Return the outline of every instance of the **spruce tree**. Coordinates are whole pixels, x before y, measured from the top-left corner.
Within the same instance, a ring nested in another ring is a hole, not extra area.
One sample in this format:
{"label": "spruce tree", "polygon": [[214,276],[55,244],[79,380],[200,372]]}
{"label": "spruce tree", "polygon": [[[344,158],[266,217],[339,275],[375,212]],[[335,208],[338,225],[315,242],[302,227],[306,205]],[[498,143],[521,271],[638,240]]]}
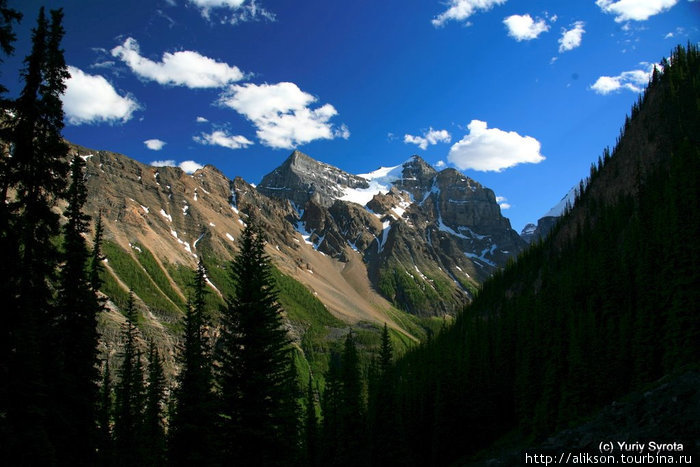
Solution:
{"label": "spruce tree", "polygon": [[144,457],[143,461],[145,465],[156,467],[165,465],[165,439],[164,416],[165,390],[166,382],[162,362],[154,342],[151,342],[149,347],[148,384],[146,392],[142,440],[144,447]]}
{"label": "spruce tree", "polygon": [[313,378],[310,372],[307,389],[305,413],[304,434],[304,450],[306,465],[313,467],[317,466],[319,462],[318,429],[318,419],[316,409],[315,394],[313,386]]}
{"label": "spruce tree", "polygon": [[58,421],[55,425],[55,443],[58,449],[59,462],[67,464],[93,463],[97,445],[96,409],[98,404],[97,369],[97,315],[101,307],[91,283],[88,269],[89,251],[83,236],[87,231],[90,218],[82,211],[88,195],[83,173],[85,161],[77,155],[71,161],[71,174],[72,182],[67,192],[68,206],[64,212],[67,222],[64,226],[64,242],[63,263],[59,277],[59,298],[52,332],[60,365],[51,377],[54,388],[54,405]]}
{"label": "spruce tree", "polygon": [[[62,141],[63,115],[60,97],[65,88],[63,82],[67,74],[60,44],[63,34],[61,10],[52,11],[50,26],[42,8],[32,35],[32,47],[22,74],[24,85],[7,128],[11,147],[12,165],[3,164],[3,215],[7,215],[8,222],[2,229],[12,229],[12,235],[2,235],[7,257],[15,270],[7,285],[12,291],[7,300],[7,342],[12,352],[7,364],[7,443],[9,452],[19,454],[29,463],[49,463],[55,460],[55,408],[47,384],[54,369],[60,367],[59,355],[52,327],[55,323],[55,274],[60,258],[53,241],[59,233],[58,215],[51,208],[62,195],[65,187],[67,145]],[[8,199],[9,188],[15,193]]]}
{"label": "spruce tree", "polygon": [[341,360],[340,355],[336,352],[332,352],[330,356],[329,366],[328,370],[325,374],[325,388],[321,402],[323,420],[322,421],[322,434],[321,438],[320,455],[322,460],[321,465],[332,465],[337,464],[337,459],[339,455],[339,450],[341,427],[341,408],[343,403],[342,396],[341,365]]}
{"label": "spruce tree", "polygon": [[265,241],[264,233],[251,217],[240,238],[240,250],[231,264],[230,273],[234,292],[227,300],[227,305],[223,311],[223,326],[221,334],[218,383],[220,388],[222,405],[222,439],[225,454],[232,456],[243,465],[282,465],[286,463],[284,446],[289,445],[290,440],[284,439],[285,433],[289,433],[287,410],[289,399],[297,396],[289,390],[289,341],[284,330],[269,258],[264,251]]}
{"label": "spruce tree", "polygon": [[[14,305],[14,278],[16,274],[17,256],[17,244],[7,203],[9,176],[10,160],[3,149],[0,160],[0,249],[3,253],[3,259],[0,263],[0,294],[3,298],[4,305],[0,317],[4,324],[0,333],[0,409],[1,413],[7,413],[9,375],[9,361],[12,350],[11,339],[14,333],[13,320],[9,316],[17,311]],[[0,49],[4,55],[12,55],[14,51],[13,43],[17,39],[13,29],[13,22],[19,22],[22,16],[19,12],[7,7],[7,0],[0,0]],[[5,99],[6,88],[0,83],[0,112],[7,116],[7,111],[11,109],[11,102]],[[9,439],[10,435],[6,417],[0,419],[0,438]],[[0,127],[0,140],[8,142],[11,138],[11,134],[8,130],[8,126],[4,122]],[[0,64],[4,63],[3,58],[0,54]]]}
{"label": "spruce tree", "polygon": [[351,330],[346,337],[342,356],[341,375],[342,388],[341,393],[339,445],[339,451],[338,455],[342,465],[353,466],[367,464],[366,451],[365,410],[363,388],[359,359],[355,341]]}
{"label": "spruce tree", "polygon": [[144,400],[144,377],[140,351],[138,347],[137,339],[139,333],[136,325],[137,315],[132,291],[130,291],[125,310],[126,320],[122,331],[124,343],[122,354],[122,363],[118,373],[119,379],[116,389],[116,405],[114,429],[115,447],[115,457],[122,465],[133,466],[138,465],[142,462],[143,448],[141,441],[143,422]]}
{"label": "spruce tree", "polygon": [[114,464],[113,451],[112,426],[113,394],[111,380],[111,374],[108,360],[104,361],[102,383],[100,390],[100,402],[97,421],[99,429],[98,448],[98,465],[106,467]]}
{"label": "spruce tree", "polygon": [[188,302],[184,323],[185,332],[183,345],[179,350],[179,361],[181,368],[178,377],[178,386],[175,392],[174,412],[171,417],[169,447],[170,464],[186,466],[193,465],[211,465],[215,463],[214,422],[215,401],[213,394],[213,380],[209,341],[206,335],[206,330],[209,324],[206,312],[206,277],[204,265],[200,259],[192,286],[193,291]]}

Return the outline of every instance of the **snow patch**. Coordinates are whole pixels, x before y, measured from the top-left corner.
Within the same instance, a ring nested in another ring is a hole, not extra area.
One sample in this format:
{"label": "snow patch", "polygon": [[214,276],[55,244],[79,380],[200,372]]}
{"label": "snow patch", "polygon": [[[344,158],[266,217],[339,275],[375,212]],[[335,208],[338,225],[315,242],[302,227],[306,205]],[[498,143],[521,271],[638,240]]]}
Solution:
{"label": "snow patch", "polygon": [[233,236],[229,233],[228,232],[225,234],[228,239],[233,242],[234,241],[235,241]]}
{"label": "snow patch", "polygon": [[206,232],[203,232],[197,239],[193,244],[193,247],[196,249],[197,244],[204,236]]}
{"label": "snow patch", "polygon": [[80,158],[87,162],[87,160],[93,157],[93,154],[87,154],[85,155],[81,155]]}
{"label": "snow patch", "polygon": [[572,207],[579,192],[580,185],[576,185],[553,207],[546,213],[541,217],[559,217],[563,215],[567,208]]}
{"label": "snow patch", "polygon": [[383,222],[382,238],[380,242],[378,239],[378,253],[382,252],[388,238],[389,233],[391,229],[391,224],[389,220],[387,220]]}
{"label": "snow patch", "polygon": [[168,219],[169,222],[172,222],[172,216],[168,214],[162,209],[161,208],[160,213],[161,215],[167,219]]}
{"label": "snow patch", "polygon": [[140,206],[147,215],[149,212],[149,208],[143,205],[140,205]]}

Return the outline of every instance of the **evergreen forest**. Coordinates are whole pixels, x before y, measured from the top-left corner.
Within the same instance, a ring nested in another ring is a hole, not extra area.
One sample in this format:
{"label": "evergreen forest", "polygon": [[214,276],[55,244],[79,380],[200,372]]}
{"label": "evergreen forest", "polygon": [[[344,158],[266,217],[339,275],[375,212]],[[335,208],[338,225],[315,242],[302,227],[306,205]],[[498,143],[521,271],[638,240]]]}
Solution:
{"label": "evergreen forest", "polygon": [[[581,422],[611,402],[669,376],[697,369],[700,352],[700,322],[698,318],[700,217],[697,207],[700,164],[700,55],[697,45],[678,46],[659,66],[626,120],[614,149],[605,149],[579,188],[576,199],[550,233],[482,285],[474,300],[438,332],[400,355],[385,324],[377,348],[360,352],[357,333],[346,332],[342,347],[331,352],[327,371],[320,375],[308,370],[301,378],[293,344],[283,323],[278,274],[265,252],[266,236],[250,213],[236,256],[225,268],[231,288],[219,310],[209,296],[205,262],[187,278],[190,285],[175,378],[168,378],[157,346],[141,333],[132,293],[124,297],[118,366],[100,359],[98,320],[105,307],[101,218],[85,214],[84,159],[70,157],[62,133],[64,116],[60,99],[68,73],[61,46],[63,11],[41,9],[32,34],[32,48],[20,76],[24,88],[17,99],[7,99],[1,88],[0,229],[0,295],[3,299],[0,362],[0,439],[3,465],[206,466],[458,466],[505,437],[517,438],[517,447],[536,445],[551,434]],[[13,26],[21,16],[0,0],[0,47],[5,55],[13,53]],[[687,435],[696,443],[698,434],[689,426]]]}

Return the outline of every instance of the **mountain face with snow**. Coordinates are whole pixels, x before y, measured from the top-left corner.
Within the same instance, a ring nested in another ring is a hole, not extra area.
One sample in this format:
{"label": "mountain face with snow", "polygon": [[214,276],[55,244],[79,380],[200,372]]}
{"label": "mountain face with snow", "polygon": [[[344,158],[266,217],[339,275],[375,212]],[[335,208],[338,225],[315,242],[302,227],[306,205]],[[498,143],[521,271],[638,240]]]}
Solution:
{"label": "mountain face with snow", "polygon": [[570,189],[562,199],[538,220],[537,225],[529,224],[525,227],[521,233],[521,238],[528,243],[546,236],[551,230],[562,215],[573,206],[577,195],[582,187],[578,185]]}
{"label": "mountain face with snow", "polygon": [[271,197],[288,199],[298,206],[304,206],[308,201],[313,199],[317,204],[328,207],[333,204],[334,200],[342,196],[345,189],[368,189],[369,185],[365,179],[350,174],[330,165],[317,161],[298,151],[294,151],[284,163],[272,172],[264,176],[257,188],[259,192]]}
{"label": "mountain face with snow", "polygon": [[[399,333],[412,334],[395,314],[407,312],[422,318],[453,314],[469,301],[479,284],[526,246],[501,213],[492,191],[451,168],[438,172],[416,155],[403,164],[355,176],[296,151],[256,187],[239,178],[231,180],[211,165],[188,174],[176,167],[150,167],[119,154],[71,146],[71,151],[80,155],[87,161],[86,176],[89,195],[86,211],[94,217],[101,211],[108,251],[105,267],[105,292],[117,304],[133,287],[138,304],[149,311],[144,314],[147,332],[165,342],[174,338],[169,327],[178,323],[188,296],[187,279],[201,257],[205,261],[211,291],[219,301],[225,294],[226,262],[235,255],[241,231],[253,215],[268,236],[268,253],[279,272],[301,284],[338,322],[387,324]],[[292,320],[289,327],[301,341],[307,326]],[[116,307],[112,314],[112,324],[121,322]]]}
{"label": "mountain face with snow", "polygon": [[511,227],[509,221],[502,216],[493,191],[453,169],[438,172],[416,155],[396,167],[383,167],[366,174],[352,175],[334,167],[317,162],[296,150],[281,166],[263,178],[257,190],[274,199],[287,200],[298,215],[292,222],[306,243],[316,251],[343,263],[359,256],[374,288],[397,307],[418,315],[431,315],[456,312],[471,296],[474,289],[512,256],[520,252],[526,244]]}

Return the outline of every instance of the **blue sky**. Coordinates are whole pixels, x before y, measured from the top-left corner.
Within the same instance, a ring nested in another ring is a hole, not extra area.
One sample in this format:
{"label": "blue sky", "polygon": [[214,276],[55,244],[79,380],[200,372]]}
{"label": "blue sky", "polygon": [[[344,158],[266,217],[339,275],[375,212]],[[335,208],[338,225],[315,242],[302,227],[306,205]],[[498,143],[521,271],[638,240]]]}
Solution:
{"label": "blue sky", "polygon": [[57,0],[51,1],[9,0],[9,4],[26,15],[18,29],[17,53],[2,64],[1,80],[15,95],[21,87],[16,75],[29,48],[29,36],[40,5],[65,8],[65,55],[72,75],[64,100],[67,124],[64,137],[80,145],[123,153],[145,163],[164,161],[191,170],[199,164],[214,164],[231,178],[238,175],[253,183],[280,164],[294,148],[353,173],[366,173],[379,167],[397,165],[416,153],[437,167],[456,167],[500,196],[503,212],[517,230],[540,217],[586,174],[605,146],[612,146],[625,117],[653,67],[676,45],[700,40],[700,0],[449,0],[340,2],[336,1],[233,0]]}

